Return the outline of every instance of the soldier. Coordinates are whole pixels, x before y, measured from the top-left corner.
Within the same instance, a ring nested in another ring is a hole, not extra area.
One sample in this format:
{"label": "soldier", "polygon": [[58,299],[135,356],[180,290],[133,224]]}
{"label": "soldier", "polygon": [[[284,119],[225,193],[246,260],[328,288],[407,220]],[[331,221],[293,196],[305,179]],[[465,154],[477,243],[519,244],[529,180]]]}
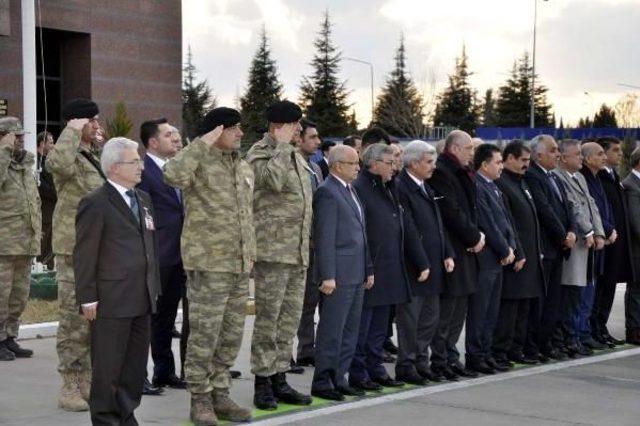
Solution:
{"label": "soldier", "polygon": [[34,175],[32,170],[35,163],[34,155],[24,150],[23,129],[19,120],[14,117],[5,117],[0,119],[0,239],[2,243],[0,247],[0,361],[9,361],[17,358],[25,358],[33,356],[33,350],[21,348],[15,340],[18,335],[20,317],[27,303],[29,293],[30,267],[34,256],[38,255],[40,250],[41,224],[40,200]]}
{"label": "soldier", "polygon": [[87,411],[91,376],[89,323],[80,314],[76,302],[72,255],[75,244],[75,216],[80,199],[95,189],[102,186],[106,179],[100,167],[98,155],[99,149],[98,143],[100,127],[98,121],[99,108],[93,101],[85,99],[74,99],[65,105],[62,114],[67,123],[56,144],[47,159],[46,168],[52,174],[58,197],[53,216],[53,228],[52,245],[57,273],[59,310],[59,322],[56,345],[59,361],[58,369],[64,381],[58,403],[59,407],[68,411]]}
{"label": "soldier", "polygon": [[249,286],[249,274],[255,258],[255,240],[252,211],[254,176],[251,167],[239,157],[240,140],[243,134],[240,128],[240,114],[234,109],[221,107],[213,110],[205,116],[200,129],[200,136],[164,165],[164,177],[167,184],[183,189],[186,214],[181,241],[181,248],[184,266],[188,276],[187,289],[190,313],[190,330],[185,365],[185,378],[191,397],[191,420],[197,425],[215,425],[218,418],[235,422],[251,420],[251,410],[239,406],[228,397],[231,384],[230,370],[238,354],[242,339]]}
{"label": "soldier", "polygon": [[311,223],[312,199],[309,165],[290,143],[294,133],[301,131],[300,120],[302,113],[299,107],[291,102],[284,100],[271,105],[265,114],[270,126],[262,140],[254,144],[247,154],[247,160],[253,168],[256,181],[254,199],[254,219],[257,247],[257,259],[254,270],[256,315],[251,350],[251,360],[252,372],[255,376],[254,403],[260,409],[272,410],[277,408],[277,401],[298,405],[309,405],[312,397],[297,392],[287,383],[285,373],[289,368],[293,339],[299,324],[305,287],[305,274],[309,259],[309,235]]}

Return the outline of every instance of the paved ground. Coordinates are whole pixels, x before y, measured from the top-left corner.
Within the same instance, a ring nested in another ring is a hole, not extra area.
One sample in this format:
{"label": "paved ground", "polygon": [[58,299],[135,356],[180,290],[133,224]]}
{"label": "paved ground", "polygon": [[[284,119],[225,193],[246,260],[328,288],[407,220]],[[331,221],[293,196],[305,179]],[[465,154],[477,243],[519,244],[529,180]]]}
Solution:
{"label": "paved ground", "polygon": [[[327,404],[314,410],[262,420],[261,424],[338,425],[435,424],[439,426],[456,425],[640,425],[640,347],[610,354],[527,369],[519,369],[505,374],[460,382],[413,389],[376,398],[369,398],[338,405]],[[89,424],[88,413],[66,413],[56,408],[56,396],[61,382],[54,370],[56,365],[55,338],[24,341],[24,345],[34,349],[37,355],[31,360],[20,360],[0,364],[0,425],[63,425],[68,426]],[[142,425],[188,425],[188,395],[185,391],[167,390],[162,397],[145,397],[136,415]],[[243,378],[234,381],[233,395],[239,401],[249,405],[251,401],[253,381],[249,375],[249,340],[253,317],[248,317],[243,345],[237,366],[243,373]],[[623,336],[622,292],[618,291],[611,326],[612,333]],[[311,377],[311,369],[301,376],[290,375],[290,383],[308,391]]]}

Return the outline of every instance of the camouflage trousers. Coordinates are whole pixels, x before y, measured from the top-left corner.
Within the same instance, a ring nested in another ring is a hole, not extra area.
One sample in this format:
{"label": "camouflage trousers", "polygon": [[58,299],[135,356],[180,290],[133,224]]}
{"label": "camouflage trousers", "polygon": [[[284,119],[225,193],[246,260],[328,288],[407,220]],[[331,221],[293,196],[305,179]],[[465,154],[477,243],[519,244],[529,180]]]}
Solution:
{"label": "camouflage trousers", "polygon": [[192,393],[208,393],[215,389],[219,392],[226,392],[231,385],[230,369],[236,360],[242,341],[249,288],[249,276],[246,272],[241,274],[198,271],[187,271],[187,298],[189,302],[189,325],[190,333],[188,338],[184,371],[188,390]]}
{"label": "camouflage trousers", "polygon": [[72,256],[56,255],[55,259],[57,275],[59,312],[59,323],[57,333],[56,347],[59,361],[58,369],[59,373],[80,372],[86,372],[91,370],[90,357],[90,333],[89,322],[81,315],[76,301],[74,272]]}
{"label": "camouflage trousers", "polygon": [[18,255],[12,256],[0,256],[0,342],[10,337],[14,338],[18,336],[20,318],[27,304],[30,288],[30,268],[33,257],[26,255]]}
{"label": "camouflage trousers", "polygon": [[289,363],[292,355],[293,338],[296,334],[301,316],[305,287],[305,280],[306,266],[264,262],[256,262],[254,268],[256,314],[251,349],[251,370],[253,374],[264,377],[287,371],[290,367]]}

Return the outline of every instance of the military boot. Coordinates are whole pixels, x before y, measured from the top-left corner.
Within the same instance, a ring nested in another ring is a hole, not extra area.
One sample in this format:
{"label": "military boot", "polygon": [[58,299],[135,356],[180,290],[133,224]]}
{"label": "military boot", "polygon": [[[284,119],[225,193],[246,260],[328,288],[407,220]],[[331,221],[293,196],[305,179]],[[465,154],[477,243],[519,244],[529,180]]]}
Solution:
{"label": "military boot", "polygon": [[309,395],[305,395],[292,388],[287,382],[285,373],[277,373],[271,377],[273,395],[274,395],[278,402],[282,402],[294,405],[311,405],[312,399]]}
{"label": "military boot", "polygon": [[87,403],[82,397],[80,393],[77,377],[76,373],[62,373],[63,384],[58,402],[58,407],[66,411],[76,412],[89,410],[89,407]]}
{"label": "military boot", "polygon": [[213,408],[211,395],[207,393],[193,393],[191,396],[191,404],[190,417],[195,426],[213,426],[217,425],[217,418]]}
{"label": "military boot", "polygon": [[0,341],[0,361],[11,361],[16,359],[15,354],[6,347],[5,342],[6,341]]}
{"label": "military boot", "polygon": [[82,397],[85,401],[89,402],[91,385],[91,371],[83,371],[77,373],[77,377],[79,390]]}
{"label": "military boot", "polygon": [[221,419],[234,422],[243,422],[251,420],[252,415],[250,409],[241,407],[229,397],[227,390],[214,390],[212,393],[213,403],[213,407],[216,415]]}
{"label": "military boot", "polygon": [[3,342],[5,347],[15,354],[15,358],[27,358],[33,356],[33,350],[23,348],[17,343],[13,337],[9,337]]}
{"label": "military boot", "polygon": [[277,402],[274,396],[272,389],[271,382],[269,377],[264,377],[256,375],[254,385],[254,404],[258,409],[267,410],[273,410],[277,409]]}

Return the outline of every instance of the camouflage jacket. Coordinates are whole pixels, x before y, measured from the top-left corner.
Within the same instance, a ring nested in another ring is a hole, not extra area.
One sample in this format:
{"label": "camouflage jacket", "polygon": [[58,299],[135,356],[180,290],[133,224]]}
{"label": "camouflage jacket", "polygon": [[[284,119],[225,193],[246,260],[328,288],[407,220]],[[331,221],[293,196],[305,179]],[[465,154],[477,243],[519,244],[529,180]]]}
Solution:
{"label": "camouflage jacket", "polygon": [[197,138],[164,165],[164,179],[167,184],[182,189],[185,208],[185,219],[181,239],[181,249],[184,267],[189,270],[236,273],[249,272],[255,257],[255,239],[252,211],[254,176],[250,166],[240,158],[238,153],[225,153],[215,147],[208,148],[202,140]]}
{"label": "camouflage jacket", "polygon": [[257,261],[274,262],[307,266],[309,261],[309,237],[312,214],[312,190],[310,180],[311,171],[305,159],[289,144],[278,143],[266,133],[264,138],[253,145],[247,154],[247,160],[253,168],[256,179],[254,199],[254,218],[257,246]]}
{"label": "camouflage jacket", "polygon": [[0,150],[0,255],[30,255],[34,256],[40,254],[41,228],[41,203],[33,171],[35,162],[33,153],[27,152],[21,162],[16,162],[12,157],[13,149],[9,146],[3,146]]}
{"label": "camouflage jacket", "polygon": [[83,197],[102,185],[105,181],[100,171],[80,152],[84,152],[99,165],[99,158],[88,148],[80,144],[81,132],[68,127],[63,130],[54,147],[47,157],[46,168],[52,174],[58,198],[53,215],[52,249],[54,254],[67,255],[72,255],[75,244],[75,218],[79,202]]}

